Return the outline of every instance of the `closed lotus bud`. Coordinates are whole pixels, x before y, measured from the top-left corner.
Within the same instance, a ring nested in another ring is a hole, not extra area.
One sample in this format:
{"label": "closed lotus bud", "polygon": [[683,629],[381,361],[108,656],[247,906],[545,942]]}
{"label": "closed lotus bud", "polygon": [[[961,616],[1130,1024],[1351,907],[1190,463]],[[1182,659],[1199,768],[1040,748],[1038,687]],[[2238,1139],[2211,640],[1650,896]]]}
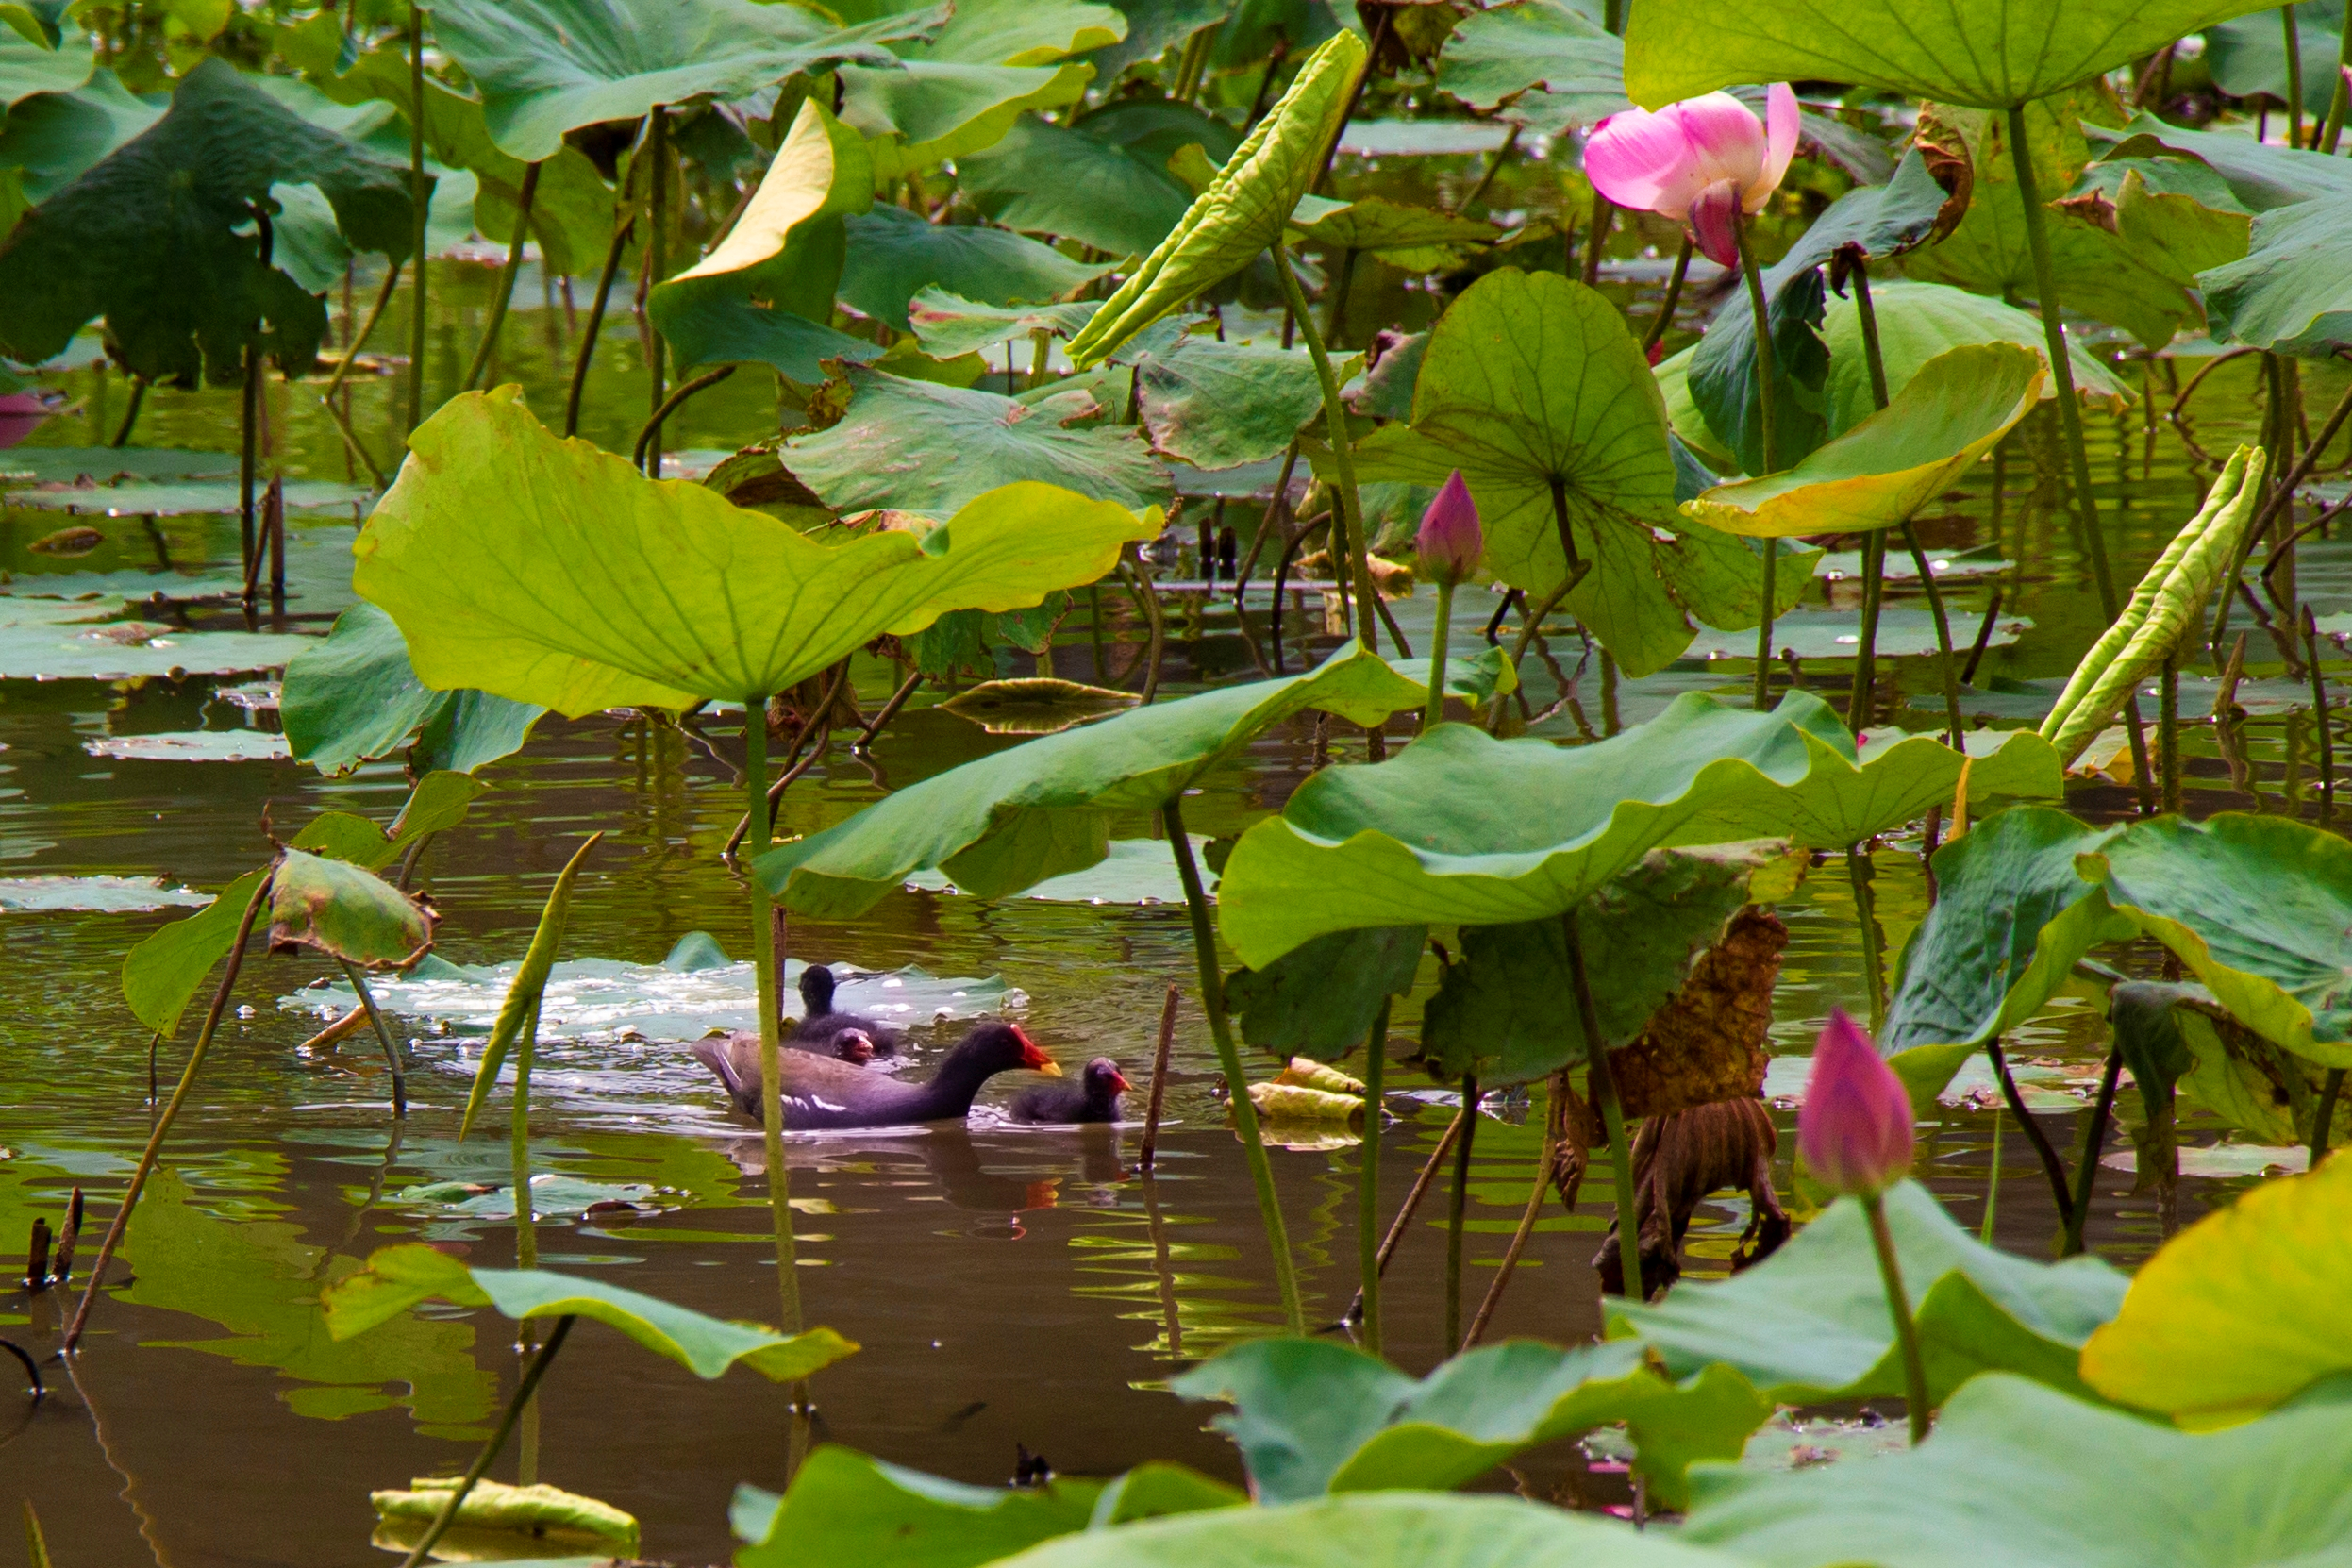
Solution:
{"label": "closed lotus bud", "polygon": [[1423,575],[1434,582],[1452,588],[1476,574],[1483,556],[1484,541],[1477,510],[1459,469],[1450,475],[1423,517],[1416,540]]}
{"label": "closed lotus bud", "polygon": [[1881,1058],[1867,1035],[1840,1009],[1819,1037],[1798,1124],[1799,1148],[1808,1170],[1817,1181],[1842,1194],[1874,1197],[1909,1173],[1913,1150],[1913,1115],[1910,1097],[1901,1080]]}

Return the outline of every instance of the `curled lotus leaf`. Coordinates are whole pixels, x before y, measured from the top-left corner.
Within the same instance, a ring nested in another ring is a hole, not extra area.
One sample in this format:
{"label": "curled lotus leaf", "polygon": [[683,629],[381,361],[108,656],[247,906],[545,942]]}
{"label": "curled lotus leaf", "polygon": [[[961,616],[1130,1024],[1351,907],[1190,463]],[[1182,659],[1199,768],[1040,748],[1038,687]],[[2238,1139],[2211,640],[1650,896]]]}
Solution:
{"label": "curled lotus leaf", "polygon": [[362,968],[404,968],[421,959],[430,947],[436,917],[431,909],[389,885],[363,867],[290,848],[282,853],[272,876],[269,943],[273,951],[306,945]]}

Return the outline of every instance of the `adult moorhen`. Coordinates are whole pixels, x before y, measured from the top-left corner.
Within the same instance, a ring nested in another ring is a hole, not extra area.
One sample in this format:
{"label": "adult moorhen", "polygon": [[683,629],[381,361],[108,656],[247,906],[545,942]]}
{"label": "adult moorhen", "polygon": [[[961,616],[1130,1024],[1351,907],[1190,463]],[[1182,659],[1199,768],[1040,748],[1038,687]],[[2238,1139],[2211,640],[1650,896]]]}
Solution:
{"label": "adult moorhen", "polygon": [[[780,1052],[782,1120],[787,1130],[891,1126],[965,1117],[984,1080],[1001,1071],[1029,1069],[1059,1076],[1059,1067],[1014,1024],[993,1020],[976,1027],[947,1054],[928,1082],[910,1083],[832,1058],[795,1048]],[[735,1106],[755,1118],[762,1113],[758,1038],[733,1035],[692,1043],[692,1054],[720,1077]]]}
{"label": "adult moorhen", "polygon": [[1113,1059],[1100,1056],[1088,1063],[1078,1083],[1041,1085],[1024,1091],[1011,1101],[1008,1113],[1012,1121],[1036,1124],[1113,1123],[1121,1119],[1120,1096],[1131,1087]]}
{"label": "adult moorhen", "polygon": [[[871,1043],[870,1054],[896,1055],[905,1042],[900,1028],[875,1019],[835,1010],[832,1004],[836,989],[836,978],[827,965],[809,965],[803,970],[797,985],[805,1006],[805,1015],[788,1038],[798,1043],[826,1043],[844,1030],[861,1031]],[[821,1044],[811,1043],[809,1047],[829,1055],[844,1055]]]}

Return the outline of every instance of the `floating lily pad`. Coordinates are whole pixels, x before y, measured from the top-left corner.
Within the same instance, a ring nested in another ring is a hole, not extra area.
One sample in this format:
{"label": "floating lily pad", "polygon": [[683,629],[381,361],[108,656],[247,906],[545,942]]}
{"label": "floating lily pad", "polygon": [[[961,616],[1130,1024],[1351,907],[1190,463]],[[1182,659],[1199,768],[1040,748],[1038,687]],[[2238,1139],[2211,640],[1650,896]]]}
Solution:
{"label": "floating lily pad", "polygon": [[1350,121],[1338,138],[1337,150],[1343,155],[1367,158],[1485,155],[1498,149],[1509,136],[1509,128],[1487,122],[1450,120],[1382,120],[1358,118]]}
{"label": "floating lily pad", "polygon": [[198,907],[210,904],[213,896],[184,888],[173,888],[157,876],[44,876],[0,879],[0,910],[22,912],[90,911],[96,912],[139,912],[172,907]]}
{"label": "floating lily pad", "polygon": [[[1800,609],[1778,618],[1772,633],[1776,657],[1793,651],[1801,661],[1853,659],[1858,655],[1860,639],[1860,612]],[[1933,655],[1940,652],[1930,611],[1884,608],[1881,612],[1875,643],[1876,657],[1882,659]],[[1702,626],[1683,656],[1692,659],[1753,660],[1757,645],[1753,629],[1727,632]],[[2035,624],[2027,618],[2004,616],[1997,620],[1986,644],[1988,648],[2012,645]],[[1963,611],[1953,630],[1957,656],[1973,643],[1972,618]]]}
{"label": "floating lily pad", "polygon": [[91,756],[137,760],[232,761],[286,759],[292,756],[284,735],[251,729],[231,730],[175,732],[100,737],[86,741],[83,747]]}
{"label": "floating lily pad", "polygon": [[175,603],[232,599],[242,593],[242,578],[232,575],[131,569],[109,572],[0,575],[0,596],[141,604],[159,596]]}
{"label": "floating lily pad", "polygon": [[[241,507],[241,492],[237,482],[190,479],[171,482],[125,481],[121,483],[44,485],[8,491],[6,503],[12,507],[82,514],[120,517],[237,514]],[[294,479],[283,483],[284,503],[289,513],[337,509],[357,509],[374,498],[375,492],[368,487],[325,481]]]}
{"label": "floating lily pad", "polygon": [[[649,1184],[598,1182],[545,1172],[531,1178],[531,1210],[537,1219],[562,1219],[589,1215],[606,1209],[651,1212],[660,1209],[660,1190]],[[512,1185],[453,1180],[416,1185],[387,1195],[387,1201],[395,1205],[429,1208],[435,1211],[485,1220],[510,1220],[517,1214]]]}
{"label": "floating lily pad", "polygon": [[[1109,842],[1105,859],[1090,868],[1036,883],[1017,896],[1034,900],[1108,905],[1183,904],[1184,892],[1166,842],[1156,840],[1116,840]],[[948,877],[934,869],[910,874],[906,884],[909,889],[960,893]],[[1204,852],[1209,841],[1198,835],[1192,836],[1196,855]]]}
{"label": "floating lily pad", "polygon": [[[2182,1176],[2213,1179],[2224,1179],[2301,1174],[2309,1168],[2310,1150],[2303,1146],[2277,1146],[2228,1143],[2209,1146],[2178,1148],[2176,1167]],[[2139,1171],[2137,1150],[2127,1147],[2103,1157],[2103,1167],[2129,1174]]]}
{"label": "floating lily pad", "polygon": [[988,734],[1041,735],[1058,733],[1094,719],[1127,710],[1141,700],[1132,693],[1049,677],[1028,677],[984,682],[955,695],[940,705],[943,709],[980,725]]}
{"label": "floating lily pad", "polygon": [[189,632],[173,626],[139,621],[106,621],[91,605],[17,598],[0,600],[0,679],[78,679],[119,680],[148,677],[230,674],[276,669],[315,640],[298,635],[229,632]]}

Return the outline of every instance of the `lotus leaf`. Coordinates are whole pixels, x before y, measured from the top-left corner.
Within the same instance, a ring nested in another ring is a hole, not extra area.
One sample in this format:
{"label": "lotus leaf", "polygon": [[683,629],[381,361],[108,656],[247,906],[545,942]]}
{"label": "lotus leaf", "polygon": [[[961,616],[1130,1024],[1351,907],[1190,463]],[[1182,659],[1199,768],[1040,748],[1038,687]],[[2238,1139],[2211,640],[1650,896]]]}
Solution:
{"label": "lotus leaf", "polygon": [[2170,817],[2141,823],[2082,856],[2083,877],[2098,882],[2116,913],[2172,950],[2231,1015],[2279,1046],[2328,1068],[2352,1065],[2352,844],[2291,820],[2227,812],[2196,824]]}
{"label": "lotus leaf", "polygon": [[730,1512],[736,1531],[747,1543],[735,1556],[740,1568],[858,1568],[883,1560],[932,1568],[976,1568],[1042,1542],[1086,1528],[1104,1488],[1101,1481],[1071,1476],[1031,1488],[995,1489],[960,1484],[897,1466],[827,1443],[811,1452],[782,1499],[749,1486],[739,1487]]}
{"label": "lotus leaf", "polygon": [[433,913],[361,867],[291,848],[282,852],[273,874],[268,941],[273,951],[308,945],[340,960],[365,968],[406,968],[425,955],[432,941]]}
{"label": "lotus leaf", "polygon": [[[1780,837],[1808,847],[1841,848],[1905,823],[1954,793],[1962,759],[1927,735],[1877,747],[1858,765],[1851,737],[1826,703],[1799,690],[1767,714],[1732,708],[1700,693],[1684,693],[1659,717],[1595,744],[1565,749],[1541,740],[1495,741],[1464,725],[1439,726],[1385,763],[1326,768],[1293,794],[1281,816],[1252,826],[1228,859],[1220,895],[1220,929],[1243,962],[1259,968],[1326,931],[1416,923],[1497,925],[1557,917],[1656,848]],[[2018,733],[1970,764],[1973,793],[2057,796],[2060,784],[2055,755],[2037,738]]]}
{"label": "lotus leaf", "polygon": [[2169,45],[2179,37],[2260,7],[2246,0],[2074,0],[2057,8],[2036,0],[1990,0],[1923,15],[1905,0],[1778,0],[1731,15],[1704,0],[1657,0],[1634,12],[1626,33],[1626,76],[1630,97],[1646,108],[1745,82],[1826,79],[1996,110],[2037,100]]}
{"label": "lotus leaf", "polygon": [[1129,337],[1245,266],[1282,236],[1282,226],[1318,175],[1367,58],[1363,43],[1352,33],[1343,31],[1324,42],[1304,63],[1278,103],[1256,125],[1172,231],[1109,299],[1069,347],[1073,363],[1082,368],[1098,363]]}
{"label": "lotus leaf", "polygon": [[1630,106],[1624,93],[1624,43],[1577,8],[1556,0],[1519,0],[1474,13],[1457,25],[1445,42],[1438,69],[1439,88],[1478,110],[1500,108],[1504,117],[1541,133],[1556,135],[1579,125],[1590,125]]}
{"label": "lotus leaf", "polygon": [[[635,1557],[640,1543],[639,1525],[635,1517],[607,1503],[547,1485],[516,1486],[485,1479],[477,1480],[467,1492],[451,1523],[460,1529],[487,1529],[540,1539],[560,1545],[612,1545],[620,1557]],[[457,1476],[426,1477],[413,1479],[410,1490],[371,1491],[368,1500],[386,1524],[430,1524],[445,1508],[459,1480]]]}
{"label": "lotus leaf", "polygon": [[290,113],[224,60],[206,60],[182,80],[164,117],[26,215],[0,245],[0,343],[11,357],[35,363],[57,355],[87,322],[102,314],[126,368],[148,379],[237,381],[244,347],[259,341],[290,372],[308,372],[326,325],[324,306],[264,259],[252,234],[251,204],[268,201],[274,185],[314,184],[324,192],[351,245],[399,259],[409,249],[410,203],[406,172]]}
{"label": "lotus leaf", "polygon": [[[1764,1261],[1726,1279],[1683,1283],[1654,1305],[1609,1300],[1610,1335],[1640,1341],[1677,1378],[1718,1368],[1735,1370],[1772,1404],[1801,1405],[1902,1395],[1905,1379],[1866,1217],[1858,1200],[1841,1199]],[[2114,1316],[2127,1288],[2126,1276],[2101,1259],[2083,1256],[2054,1263],[2032,1261],[1985,1246],[1961,1228],[1927,1188],[1906,1180],[1888,1191],[1883,1205],[1916,1320],[1931,1399],[1940,1404],[1964,1383],[1986,1372],[2013,1372],[2077,1394],[2088,1393],[2077,1376],[2077,1353],[2095,1328]]]}
{"label": "lotus leaf", "polygon": [[[646,313],[676,351],[680,369],[732,359],[759,359],[804,384],[823,379],[819,359],[861,347],[827,325],[847,244],[843,218],[872,207],[872,174],[865,142],[813,98],[804,100],[789,132],[742,214],[719,246],[691,269],[655,286],[647,296]],[[791,343],[781,356],[771,351],[780,340]]]}
{"label": "lotus leaf", "polygon": [[956,62],[916,58],[885,70],[849,66],[839,73],[843,91],[842,118],[858,131],[871,138],[874,189],[887,192],[911,173],[928,169],[996,144],[1025,113],[1057,111],[1084,98],[1093,69],[1080,63],[1043,68]]}
{"label": "lotus leaf", "polygon": [[168,98],[134,95],[111,71],[92,75],[78,89],[45,91],[9,105],[0,138],[0,166],[20,169],[23,193],[32,203],[42,203],[129,141],[150,128],[168,108]]}
{"label": "lotus leaf", "polygon": [[1319,381],[1308,355],[1273,348],[1223,343],[1193,334],[1179,339],[1170,350],[1152,353],[1139,363],[1136,387],[1139,413],[1157,451],[1201,468],[1220,469],[1277,456],[1321,410]]}
{"label": "lotus leaf", "polygon": [[568,922],[573,891],[578,874],[596,839],[592,837],[571,857],[549,893],[531,942],[516,972],[493,1028],[484,1044],[457,1137],[463,1141],[496,1082],[508,1054],[519,1039],[523,1041],[525,1064],[537,1041],[524,1038],[526,1030],[537,1031],[542,995]]}
{"label": "lotus leaf", "polygon": [[591,124],[640,118],[653,108],[707,98],[742,99],[800,72],[819,73],[845,63],[891,68],[896,59],[883,44],[918,37],[946,23],[946,6],[886,16],[863,25],[835,30],[811,8],[739,0],[440,0],[433,11],[434,38],[481,92],[488,131],[505,152],[528,163],[555,156],[566,132]]}
{"label": "lotus leaf", "polygon": [[2082,1355],[2082,1376],[2097,1393],[2122,1403],[2164,1412],[2191,1429],[2217,1428],[2251,1419],[2327,1379],[2352,1370],[2337,1310],[2345,1294],[2347,1259],[2340,1242],[2352,1219],[2352,1159],[2336,1158],[2301,1178],[2263,1183],[2171,1240],[2139,1271],[2117,1316],[2093,1335]]}
{"label": "lotus leaf", "polygon": [[1334,1059],[1364,1045],[1381,1004],[1411,991],[1427,934],[1426,926],[1397,926],[1338,932],[1304,944],[1262,971],[1240,970],[1226,978],[1226,1004],[1237,1015],[1243,1041],[1286,1058],[1296,1056]]}
{"label": "lotus leaf", "polygon": [[1885,408],[1782,472],[1710,490],[1681,507],[1685,516],[1730,534],[1770,538],[1873,531],[1899,526],[1952,486],[1961,474],[1993,448],[2039,402],[2046,376],[2044,358],[2015,344],[1992,344],[1953,350],[1922,370]]}
{"label": "lotus leaf", "polygon": [[1288,224],[1293,237],[1322,249],[1400,254],[1389,258],[1396,266],[1412,268],[1420,256],[1453,246],[1492,243],[1502,231],[1493,223],[1375,196],[1342,203],[1309,194],[1302,196]]}
{"label": "lotus leaf", "polygon": [[1364,725],[1426,700],[1426,665],[1391,664],[1353,642],[1309,674],[1216,690],[1175,701],[1155,704],[1002,751],[898,791],[844,822],[774,850],[755,863],[755,874],[772,894],[795,912],[826,918],[854,918],[917,871],[938,868],[973,893],[994,898],[1099,862],[1107,853],[1109,812],[1159,809],[1220,762],[1282,720],[1313,708]]}
{"label": "lotus leaf", "polygon": [[717,1378],[739,1360],[779,1383],[800,1380],[859,1348],[828,1328],[819,1327],[788,1337],[756,1325],[723,1321],[602,1281],[534,1270],[470,1269],[425,1245],[410,1243],[376,1250],[363,1268],[325,1292],[325,1326],[334,1341],[346,1341],[398,1317],[426,1299],[439,1298],[459,1306],[490,1306],[516,1322],[576,1315],[603,1323],[707,1380]]}
{"label": "lotus leaf", "polygon": [[465,820],[474,800],[487,787],[462,772],[438,771],[420,779],[389,830],[370,820],[351,813],[329,811],[315,817],[292,842],[292,847],[309,850],[373,871],[392,862],[425,835],[458,826]]}
{"label": "lotus leaf", "polygon": [[279,706],[286,736],[295,757],[331,776],[398,749],[415,736],[420,766],[469,774],[521,748],[544,709],[472,691],[434,692],[418,682],[398,626],[384,610],[364,601],[341,613],[325,643],[309,646],[288,661]]}
{"label": "lotus leaf", "polygon": [[[2231,97],[2251,98],[2263,93],[2282,104],[2287,101],[2288,60],[2280,16],[2266,10],[2227,21],[2206,29],[2206,56],[2215,85]],[[2344,0],[2303,0],[2290,15],[2299,43],[2301,90],[2305,109],[2316,118],[2324,112],[2337,83],[2337,59],[2344,11]]]}
{"label": "lotus leaf", "polygon": [[1562,1350],[1527,1340],[1483,1347],[1457,1356],[1418,1382],[1370,1355],[1326,1341],[1288,1339],[1246,1343],[1172,1380],[1173,1390],[1187,1399],[1226,1401],[1236,1409],[1212,1422],[1240,1446],[1259,1503],[1297,1503],[1324,1493],[1458,1488],[1529,1447],[1620,1421],[1628,1423],[1660,1499],[1679,1503],[1684,1470],[1693,1459],[1736,1459],[1747,1435],[1772,1412],[1750,1390],[1725,1399],[1732,1383],[1693,1392],[1677,1389],[1646,1366],[1641,1346],[1622,1342]]}
{"label": "lotus leaf", "polygon": [[2155,1560],[2188,1568],[2323,1563],[2341,1557],[2352,1516],[2336,1459],[2352,1436],[2352,1414],[2339,1406],[2285,1413],[2231,1432],[2192,1437],[2011,1376],[1979,1378],[1951,1399],[1930,1442],[1910,1452],[1776,1475],[1719,1469],[1696,1478],[1696,1505],[1677,1538],[1694,1547],[1715,1546],[1744,1561],[1792,1568],[1851,1562],[1900,1563],[1907,1568],[1975,1568],[1985,1563],[2081,1568],[2136,1568]]}
{"label": "lotus leaf", "polygon": [[[840,283],[840,298],[858,310],[900,331],[916,330],[927,351],[949,359],[1002,338],[949,345],[933,340],[936,323],[927,313],[910,320],[909,302],[948,300],[989,307],[1028,306],[1062,297],[1109,270],[1109,266],[1087,266],[1024,236],[982,225],[934,225],[899,208],[884,205],[848,220],[848,257]],[[1045,308],[1092,311],[1092,305]]]}
{"label": "lotus leaf", "polygon": [[1277,1507],[1217,1510],[1109,1530],[1094,1530],[1060,1537],[1004,1561],[1008,1568],[1738,1568],[1738,1559],[1693,1548],[1660,1531],[1638,1533],[1625,1526],[1510,1497],[1464,1497],[1404,1492],[1326,1498]]}
{"label": "lotus leaf", "polygon": [[2216,342],[2243,343],[2283,354],[2317,356],[2334,355],[2352,342],[2352,291],[2337,262],[2352,234],[2352,200],[2340,198],[2308,202],[2261,213],[2253,220],[2250,248],[2245,256],[2196,275],[2204,292],[2211,335]]}
{"label": "lotus leaf", "polygon": [[[1632,1043],[1691,976],[1693,959],[1718,941],[1727,921],[1743,905],[1783,900],[1804,875],[1809,858],[1782,843],[1768,842],[1743,845],[1652,851],[1593,893],[1579,919],[1579,942],[1587,973],[1608,977],[1593,998],[1603,1040],[1612,1053]],[[1570,972],[1561,920],[1549,918],[1522,924],[1465,926],[1460,933],[1461,958],[1447,967],[1423,1015],[1423,1055],[1448,1077],[1473,1073],[1481,1084],[1494,1087],[1528,1083],[1591,1059],[1581,1022],[1562,1002],[1561,977]],[[1288,955],[1281,964],[1298,961],[1315,942]]]}
{"label": "lotus leaf", "polygon": [[2342,158],[2260,142],[2230,131],[2193,131],[2177,128],[2149,113],[2141,111],[2117,129],[2086,124],[2084,133],[2108,148],[2107,158],[2172,154],[2193,158],[2213,171],[2245,209],[2256,213],[2322,197],[2352,196],[2352,167]]}
{"label": "lotus leaf", "polygon": [[[2013,343],[2031,350],[2047,364],[2046,339],[2039,318],[2000,301],[1946,285],[1896,280],[1874,281],[1872,289],[1881,355],[1891,398],[1899,395],[1924,369],[1952,350],[1975,344]],[[1829,370],[1823,388],[1828,432],[1833,438],[1855,427],[1877,411],[1868,375],[1858,310],[1852,301],[1834,301],[1829,305],[1822,334],[1829,354]],[[2131,394],[2094,353],[2069,342],[2069,358],[2078,397],[2118,412],[2131,401]],[[2053,381],[2043,381],[2043,396],[2056,396]],[[1891,576],[1901,563],[1890,559],[1887,568]]]}
{"label": "lotus leaf", "polygon": [[14,912],[142,912],[164,908],[209,905],[212,899],[185,888],[171,888],[158,876],[52,876],[0,878],[0,910]]}
{"label": "lotus leaf", "polygon": [[85,742],[83,749],[91,756],[131,760],[228,761],[271,760],[291,756],[283,736],[261,730],[236,729],[149,733],[98,737]]}
{"label": "lotus leaf", "polygon": [[1129,427],[1072,427],[1100,410],[1095,399],[1081,390],[1056,391],[1032,405],[990,392],[894,376],[878,370],[852,367],[843,372],[852,397],[843,417],[824,431],[790,439],[782,455],[791,471],[838,512],[885,508],[943,517],[1009,484],[1034,480],[1137,510],[1167,501],[1173,491],[1137,433]]}
{"label": "lotus leaf", "polygon": [[[1042,331],[1065,338],[1075,334],[1099,307],[1099,301],[1079,301],[1044,305],[987,305],[935,288],[925,288],[907,303],[905,314],[925,353],[939,359],[952,359]],[[992,230],[968,232],[1001,233]]]}
{"label": "lotus leaf", "polygon": [[1021,118],[996,145],[958,159],[959,187],[987,217],[1009,229],[1066,237],[1115,257],[1144,254],[1161,243],[1188,211],[1192,193],[1166,167],[1116,142],[1088,133],[1083,120],[1076,127],[1054,125],[1032,116]]}
{"label": "lotus leaf", "polygon": [[[355,587],[400,622],[420,681],[475,685],[519,702],[539,701],[573,716],[612,706],[679,707],[782,691],[885,632],[911,635],[954,608],[1013,609],[1108,572],[1124,543],[1156,535],[1159,523],[1044,485],[1013,485],[990,492],[923,538],[890,530],[824,545],[775,519],[736,508],[699,484],[644,479],[626,459],[548,433],[508,390],[454,398],[411,436],[412,456],[356,544]],[[581,568],[559,580],[542,569],[558,559]]]}
{"label": "lotus leaf", "polygon": [[2074,965],[2099,942],[2129,939],[2133,926],[2113,912],[2077,871],[2077,859],[2111,840],[2116,829],[2092,827],[2053,808],[2025,805],[1995,813],[1937,850],[1932,864],[1940,896],[1905,944],[1880,1044],[1910,1087],[1915,1107],[1932,1101],[1969,1055],[2038,1011],[2066,980]]}
{"label": "lotus leaf", "polygon": [[244,909],[266,872],[255,871],[236,880],[199,913],[166,926],[140,942],[125,957],[122,988],[133,1013],[149,1029],[167,1038],[175,1035],[189,1002],[215,964],[231,949]]}
{"label": "lotus leaf", "polygon": [[55,42],[38,41],[25,37],[11,15],[8,28],[0,29],[0,107],[13,113],[18,103],[38,94],[70,94],[92,81],[97,60],[87,38]]}
{"label": "lotus leaf", "polygon": [[[1586,574],[1565,604],[1634,676],[1660,668],[1689,646],[1696,620],[1731,629],[1760,620],[1760,559],[1745,544],[1706,528],[1671,533],[1676,471],[1657,385],[1617,309],[1597,292],[1553,275],[1500,270],[1482,277],[1450,306],[1431,335],[1415,385],[1411,426],[1386,425],[1357,443],[1357,469],[1361,479],[1439,484],[1460,469],[1479,509],[1487,544],[1485,570],[1535,599],[1559,586],[1567,571],[1558,513],[1564,511]],[[1781,574],[1784,611],[1803,591],[1803,575]]]}

